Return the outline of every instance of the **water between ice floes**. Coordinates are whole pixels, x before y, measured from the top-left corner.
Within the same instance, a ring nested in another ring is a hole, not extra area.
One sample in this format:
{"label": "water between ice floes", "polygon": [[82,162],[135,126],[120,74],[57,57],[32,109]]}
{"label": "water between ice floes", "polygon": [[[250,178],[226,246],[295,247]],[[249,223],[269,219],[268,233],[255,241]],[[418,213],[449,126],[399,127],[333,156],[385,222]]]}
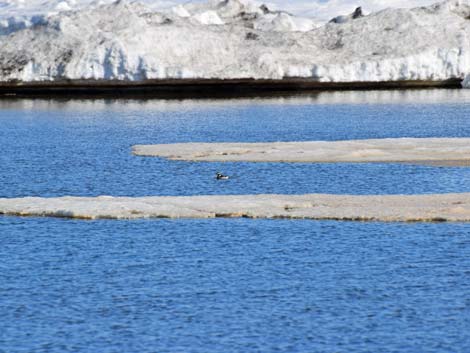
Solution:
{"label": "water between ice floes", "polygon": [[[470,351],[470,224],[431,224],[423,225],[292,221],[221,220],[137,221],[84,221],[0,217],[0,316],[0,352],[178,352],[182,351],[203,352],[358,352],[387,351],[466,352]],[[175,162],[131,156],[130,147],[135,144],[205,141],[292,141],[403,137],[470,137],[470,90],[330,93],[293,98],[165,101],[151,100],[0,100],[0,197],[81,195],[85,196],[110,195],[119,196],[269,193],[334,193],[373,194],[470,192],[470,168],[448,168],[387,164],[336,164],[214,163]],[[231,181],[217,182],[213,177],[217,170],[232,176]]]}

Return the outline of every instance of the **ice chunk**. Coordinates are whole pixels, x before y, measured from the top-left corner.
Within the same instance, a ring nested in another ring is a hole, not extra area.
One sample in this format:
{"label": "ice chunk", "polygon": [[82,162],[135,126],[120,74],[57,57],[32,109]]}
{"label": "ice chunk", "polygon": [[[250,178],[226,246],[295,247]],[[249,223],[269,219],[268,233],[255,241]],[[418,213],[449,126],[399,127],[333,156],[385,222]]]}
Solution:
{"label": "ice chunk", "polygon": [[58,11],[70,11],[72,8],[66,1],[62,1],[56,5],[55,9]]}
{"label": "ice chunk", "polygon": [[181,5],[179,5],[174,7],[173,6],[172,10],[177,16],[185,18],[190,17],[191,15],[185,7]]}
{"label": "ice chunk", "polygon": [[469,74],[465,76],[465,78],[462,83],[462,87],[465,88],[470,89],[470,74]]}
{"label": "ice chunk", "polygon": [[195,15],[192,17],[200,23],[206,25],[223,25],[224,23],[222,20],[215,11],[207,11]]}

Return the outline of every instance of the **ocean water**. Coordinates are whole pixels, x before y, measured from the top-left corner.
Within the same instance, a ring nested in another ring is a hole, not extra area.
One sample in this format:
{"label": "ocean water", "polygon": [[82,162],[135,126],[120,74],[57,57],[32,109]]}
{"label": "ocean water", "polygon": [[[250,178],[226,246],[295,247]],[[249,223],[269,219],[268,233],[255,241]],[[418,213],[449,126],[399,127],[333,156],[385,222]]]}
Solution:
{"label": "ocean water", "polygon": [[[470,352],[470,224],[402,224],[261,220],[183,220],[81,221],[60,219],[0,217],[0,352]],[[293,141],[404,137],[470,137],[470,90],[339,92],[287,97],[204,100],[0,100],[0,197],[43,196],[128,196],[281,193],[396,194],[470,192],[470,169],[390,164],[192,163],[131,156],[130,147],[135,144],[205,141]],[[213,179],[217,170],[234,177],[222,183]]]}

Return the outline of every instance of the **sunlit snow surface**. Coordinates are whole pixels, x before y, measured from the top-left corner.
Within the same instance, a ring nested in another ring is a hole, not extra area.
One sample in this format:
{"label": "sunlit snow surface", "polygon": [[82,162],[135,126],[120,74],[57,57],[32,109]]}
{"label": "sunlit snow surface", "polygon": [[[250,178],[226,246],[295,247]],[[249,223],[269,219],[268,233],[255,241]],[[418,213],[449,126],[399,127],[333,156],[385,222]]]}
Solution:
{"label": "sunlit snow surface", "polygon": [[[96,2],[88,6],[78,6],[78,10],[57,12],[22,18],[2,18],[0,26],[1,37],[0,81],[97,80],[200,79],[208,78],[223,79],[248,78],[279,79],[297,77],[307,78],[322,82],[375,82],[409,80],[437,81],[455,78],[464,79],[470,72],[470,0],[451,0],[431,6],[412,9],[389,9],[339,24],[329,23],[319,27],[316,21],[266,9],[245,1],[235,0],[222,1],[214,0],[201,4],[188,4],[160,11],[146,5],[125,0],[101,5]],[[68,3],[57,2],[56,8],[65,10]]]}

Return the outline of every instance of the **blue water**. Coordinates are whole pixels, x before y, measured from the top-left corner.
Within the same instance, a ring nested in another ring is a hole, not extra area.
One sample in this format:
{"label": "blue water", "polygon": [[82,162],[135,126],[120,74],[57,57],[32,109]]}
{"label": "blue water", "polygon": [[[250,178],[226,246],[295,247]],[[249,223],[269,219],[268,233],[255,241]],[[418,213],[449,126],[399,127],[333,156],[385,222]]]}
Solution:
{"label": "blue water", "polygon": [[[0,352],[470,352],[470,224],[401,224],[260,220],[208,220],[82,221],[40,218],[0,217]],[[338,165],[169,162],[161,159],[133,157],[129,148],[135,144],[200,141],[288,141],[399,137],[470,137],[470,91],[443,91],[377,92],[343,92],[293,98],[176,101],[88,100],[24,100],[0,101],[0,197],[49,196],[237,194],[256,193],[316,193],[386,194],[409,193],[470,192],[470,168],[445,168],[391,164],[348,164]],[[219,170],[234,176],[232,180],[220,184],[212,176]]]}

